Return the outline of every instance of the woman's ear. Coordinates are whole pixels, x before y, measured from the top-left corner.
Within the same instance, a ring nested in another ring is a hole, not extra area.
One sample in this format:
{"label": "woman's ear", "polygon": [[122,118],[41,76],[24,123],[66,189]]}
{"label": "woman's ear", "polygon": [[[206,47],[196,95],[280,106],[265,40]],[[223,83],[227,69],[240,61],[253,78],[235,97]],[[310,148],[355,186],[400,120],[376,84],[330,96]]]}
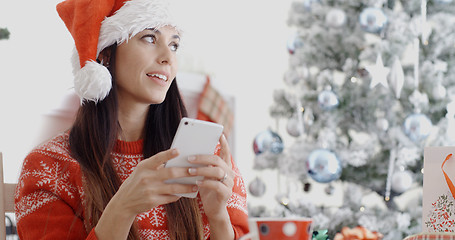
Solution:
{"label": "woman's ear", "polygon": [[105,49],[101,51],[97,59],[97,62],[100,64],[104,65],[105,67],[109,67],[110,63],[109,62],[111,54],[111,52],[110,48],[105,48]]}

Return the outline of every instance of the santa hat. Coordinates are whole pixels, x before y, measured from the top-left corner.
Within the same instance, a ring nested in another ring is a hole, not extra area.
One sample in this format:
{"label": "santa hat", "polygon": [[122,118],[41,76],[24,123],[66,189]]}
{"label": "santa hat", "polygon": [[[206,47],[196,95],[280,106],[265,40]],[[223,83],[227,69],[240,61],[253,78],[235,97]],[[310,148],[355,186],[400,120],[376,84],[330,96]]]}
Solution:
{"label": "santa hat", "polygon": [[104,99],[108,94],[112,86],[110,73],[106,67],[96,61],[100,52],[107,47],[115,43],[120,44],[126,41],[147,28],[159,28],[163,26],[176,26],[169,13],[169,3],[165,0],[67,0],[57,4],[57,10],[59,15],[62,19],[70,32],[75,42],[75,48],[72,61],[73,65],[74,83],[75,91],[82,101],[87,100],[96,102]]}

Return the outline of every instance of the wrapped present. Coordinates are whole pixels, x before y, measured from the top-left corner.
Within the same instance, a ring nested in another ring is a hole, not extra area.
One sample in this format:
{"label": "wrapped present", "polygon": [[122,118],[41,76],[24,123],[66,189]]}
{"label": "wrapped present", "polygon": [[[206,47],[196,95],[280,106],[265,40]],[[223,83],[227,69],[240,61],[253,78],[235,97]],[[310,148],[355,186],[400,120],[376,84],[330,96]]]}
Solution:
{"label": "wrapped present", "polygon": [[420,234],[415,234],[407,237],[403,240],[455,240],[455,233],[418,233]]}
{"label": "wrapped present", "polygon": [[382,234],[377,232],[373,232],[363,227],[359,226],[354,228],[344,227],[342,228],[341,233],[337,233],[335,236],[334,240],[379,240],[383,238]]}
{"label": "wrapped present", "polygon": [[423,195],[422,224],[422,232],[428,233],[449,232],[455,232],[455,187],[451,179],[455,178],[455,158],[452,153],[455,153],[455,147],[426,147],[424,154],[424,172]]}

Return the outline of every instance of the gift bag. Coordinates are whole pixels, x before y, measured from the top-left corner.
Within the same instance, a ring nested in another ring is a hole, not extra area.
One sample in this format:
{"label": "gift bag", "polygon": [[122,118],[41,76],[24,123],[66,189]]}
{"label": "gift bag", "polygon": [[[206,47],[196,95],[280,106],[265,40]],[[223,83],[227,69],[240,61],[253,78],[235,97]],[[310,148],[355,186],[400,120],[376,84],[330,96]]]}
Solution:
{"label": "gift bag", "polygon": [[431,233],[440,232],[455,232],[455,187],[453,183],[455,179],[455,147],[426,147],[424,151],[424,171],[423,194],[422,225],[422,231]]}

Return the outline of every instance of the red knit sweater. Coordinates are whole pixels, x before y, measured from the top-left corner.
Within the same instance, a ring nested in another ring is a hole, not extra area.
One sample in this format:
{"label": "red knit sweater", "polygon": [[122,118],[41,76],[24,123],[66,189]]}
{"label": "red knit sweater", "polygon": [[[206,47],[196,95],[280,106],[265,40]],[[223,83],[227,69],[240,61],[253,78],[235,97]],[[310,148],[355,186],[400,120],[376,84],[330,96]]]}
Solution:
{"label": "red knit sweater", "polygon": [[[51,239],[97,239],[93,229],[86,229],[84,225],[84,212],[80,210],[84,199],[84,191],[79,163],[69,155],[68,133],[65,133],[36,148],[25,158],[15,195],[15,209],[19,236],[21,240]],[[246,200],[246,192],[243,181],[237,168],[233,162],[233,168],[237,175],[234,180],[235,184],[231,198],[227,201],[227,207],[236,237],[237,238],[248,231]],[[126,142],[118,140],[112,155],[115,168],[122,181],[130,175],[136,166],[143,159],[142,150],[144,141]],[[159,206],[136,216],[136,222],[138,223],[140,239],[169,239],[166,214],[163,206]],[[203,218],[205,239],[210,239],[210,229],[199,196],[198,197]]]}

